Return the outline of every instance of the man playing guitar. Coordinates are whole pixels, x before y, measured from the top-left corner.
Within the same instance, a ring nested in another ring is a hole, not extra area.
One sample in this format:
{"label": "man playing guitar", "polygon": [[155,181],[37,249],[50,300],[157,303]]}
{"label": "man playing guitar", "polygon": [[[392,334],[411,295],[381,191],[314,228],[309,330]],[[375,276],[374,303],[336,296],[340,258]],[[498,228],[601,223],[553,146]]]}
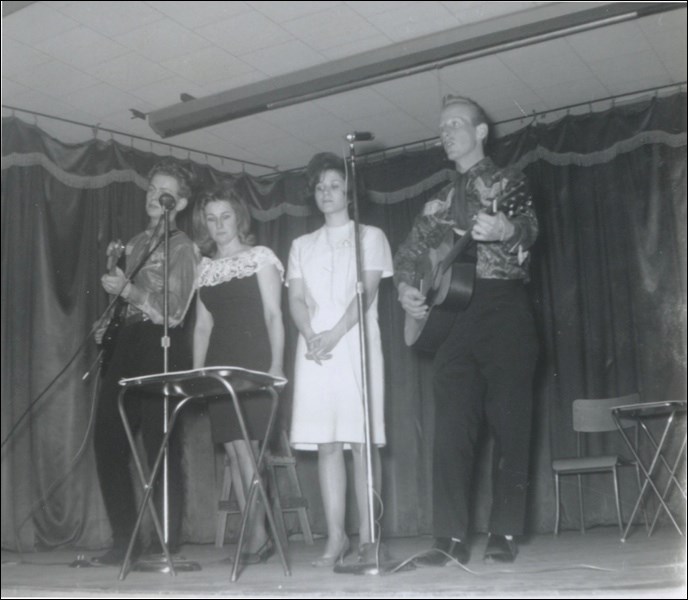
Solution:
{"label": "man playing guitar", "polygon": [[[164,330],[164,278],[165,256],[163,240],[164,218],[169,219],[169,287],[168,304],[170,348],[169,357],[169,371],[191,368],[191,352],[181,327],[193,295],[198,257],[195,244],[175,226],[177,213],[186,207],[190,196],[190,172],[177,162],[166,160],[155,165],[150,173],[145,208],[149,220],[147,229],[130,240],[125,249],[126,265],[124,270],[116,267],[101,277],[103,290],[113,296],[119,294],[124,302],[123,322],[116,336],[102,383],[95,423],[94,438],[95,457],[102,494],[113,534],[113,547],[91,561],[97,565],[118,565],[123,561],[137,514],[137,503],[129,469],[130,450],[118,409],[119,380],[162,372],[164,368],[162,341]],[[139,430],[151,465],[162,440],[163,432],[162,402],[136,399],[127,399],[126,406],[129,422],[135,430]],[[169,549],[176,552],[179,542],[182,514],[183,486],[181,467],[181,446],[173,433],[169,448]],[[105,327],[100,327],[96,334],[96,341],[106,343],[103,337]],[[160,485],[155,490],[156,502],[160,503]],[[134,554],[141,554],[138,545]]]}
{"label": "man playing guitar", "polygon": [[[538,227],[524,175],[515,169],[499,169],[485,153],[484,147],[488,134],[488,121],[481,107],[468,98],[449,96],[444,99],[440,122],[441,140],[447,156],[456,164],[457,178],[426,205],[394,258],[395,280],[401,304],[410,319],[424,320],[429,310],[424,294],[418,289],[417,266],[422,259],[442,245],[451,248],[450,240],[457,235],[470,235],[475,256],[475,278],[468,306],[454,313],[446,328],[448,334],[438,347],[434,362],[435,433],[433,457],[433,528],[436,541],[432,550],[416,561],[419,565],[445,565],[451,556],[463,564],[470,560],[469,528],[470,493],[476,445],[483,418],[494,440],[492,506],[485,560],[512,563],[518,551],[514,537],[523,534],[526,507],[532,402],[532,382],[538,347],[532,314],[524,284],[528,279],[528,250],[537,237]],[[517,190],[524,198],[519,211],[507,214],[499,209],[501,200]]]}

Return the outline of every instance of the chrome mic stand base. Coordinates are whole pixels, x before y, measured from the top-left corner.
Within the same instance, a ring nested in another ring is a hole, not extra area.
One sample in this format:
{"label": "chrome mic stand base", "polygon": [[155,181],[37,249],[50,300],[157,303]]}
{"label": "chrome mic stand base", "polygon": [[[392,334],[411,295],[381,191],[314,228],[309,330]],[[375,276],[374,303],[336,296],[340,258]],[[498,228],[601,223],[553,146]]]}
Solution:
{"label": "chrome mic stand base", "polygon": [[199,571],[203,569],[198,562],[186,560],[181,556],[175,556],[171,557],[172,565],[172,569],[164,554],[148,556],[140,559],[135,562],[131,569],[132,571],[145,572],[168,573]]}
{"label": "chrome mic stand base", "polygon": [[362,575],[382,575],[395,573],[401,571],[413,570],[416,568],[413,562],[408,562],[404,565],[404,561],[396,560],[389,560],[386,548],[384,544],[380,543],[375,549],[375,556],[371,556],[366,562],[359,562],[336,564],[334,567],[333,572],[337,574]]}

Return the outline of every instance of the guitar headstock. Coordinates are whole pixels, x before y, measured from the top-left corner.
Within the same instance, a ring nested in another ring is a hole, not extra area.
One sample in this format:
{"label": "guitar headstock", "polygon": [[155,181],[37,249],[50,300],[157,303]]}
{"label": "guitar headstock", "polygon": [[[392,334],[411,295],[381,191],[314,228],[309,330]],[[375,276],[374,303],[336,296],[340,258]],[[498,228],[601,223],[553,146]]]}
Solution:
{"label": "guitar headstock", "polygon": [[496,208],[495,212],[500,211],[510,217],[525,212],[528,208],[532,206],[532,198],[528,192],[525,179],[522,179],[513,187],[500,198],[496,199]]}
{"label": "guitar headstock", "polygon": [[124,253],[125,247],[121,240],[116,240],[109,243],[106,251],[107,259],[107,271],[109,272],[113,270],[116,266],[119,260]]}

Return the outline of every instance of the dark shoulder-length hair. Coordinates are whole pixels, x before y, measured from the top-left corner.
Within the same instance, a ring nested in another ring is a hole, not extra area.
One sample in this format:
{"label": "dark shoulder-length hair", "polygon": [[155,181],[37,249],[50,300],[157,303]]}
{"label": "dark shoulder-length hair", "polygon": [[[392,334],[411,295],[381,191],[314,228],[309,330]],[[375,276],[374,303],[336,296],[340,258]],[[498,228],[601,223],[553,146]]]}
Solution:
{"label": "dark shoulder-length hair", "polygon": [[240,241],[244,244],[255,245],[255,236],[250,232],[251,226],[251,217],[247,204],[236,188],[231,184],[221,183],[200,195],[194,206],[194,238],[204,256],[213,256],[217,249],[216,243],[211,238],[206,224],[205,209],[210,202],[221,201],[227,202],[234,210],[237,221],[237,231]]}

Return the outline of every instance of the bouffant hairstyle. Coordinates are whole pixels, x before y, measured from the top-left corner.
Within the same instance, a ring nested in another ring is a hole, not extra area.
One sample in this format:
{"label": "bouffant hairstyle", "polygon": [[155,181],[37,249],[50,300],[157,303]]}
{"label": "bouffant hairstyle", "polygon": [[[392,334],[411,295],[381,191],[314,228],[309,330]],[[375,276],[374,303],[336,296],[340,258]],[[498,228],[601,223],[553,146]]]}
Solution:
{"label": "bouffant hairstyle", "polygon": [[[309,195],[314,196],[316,184],[317,186],[323,173],[330,170],[338,172],[344,180],[347,180],[347,174],[345,162],[342,158],[331,152],[324,152],[313,155],[306,168],[306,175]],[[352,189],[347,189],[347,194],[350,200],[352,193]]]}

